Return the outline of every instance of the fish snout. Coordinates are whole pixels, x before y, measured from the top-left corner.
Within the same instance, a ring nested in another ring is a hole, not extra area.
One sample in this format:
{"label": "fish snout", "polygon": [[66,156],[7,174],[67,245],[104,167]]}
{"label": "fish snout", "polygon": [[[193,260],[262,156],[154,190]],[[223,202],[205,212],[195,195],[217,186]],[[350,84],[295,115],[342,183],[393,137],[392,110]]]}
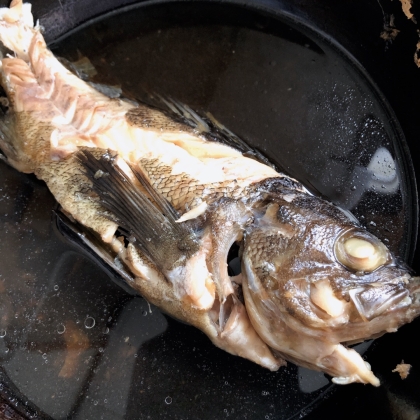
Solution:
{"label": "fish snout", "polygon": [[420,313],[420,277],[411,277],[407,274],[386,283],[374,283],[350,290],[349,293],[350,299],[361,318],[365,321],[369,321],[380,316],[392,314],[398,312],[414,310],[416,313]]}

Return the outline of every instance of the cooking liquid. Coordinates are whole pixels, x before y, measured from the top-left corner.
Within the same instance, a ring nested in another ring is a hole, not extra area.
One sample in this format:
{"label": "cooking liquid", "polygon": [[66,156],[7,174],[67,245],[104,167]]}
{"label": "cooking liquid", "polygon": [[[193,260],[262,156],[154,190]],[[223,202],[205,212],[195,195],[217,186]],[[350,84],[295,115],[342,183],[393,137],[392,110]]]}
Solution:
{"label": "cooking liquid", "polygon": [[[414,254],[415,191],[409,181],[413,173],[395,122],[378,94],[359,69],[332,45],[304,28],[297,30],[292,22],[236,6],[180,3],[131,8],[83,27],[52,45],[54,53],[71,61],[87,56],[97,70],[95,82],[121,86],[125,96],[153,103],[155,93],[172,97],[202,112],[210,112],[223,124],[262,152],[282,170],[301,181],[316,194],[320,194],[356,216],[365,227],[380,238],[400,257],[407,260]],[[40,418],[105,419],[157,418],[174,419],[256,418],[281,419],[310,412],[309,406],[329,393],[333,387],[323,375],[290,365],[274,373],[217,349],[200,331],[171,319],[141,298],[115,284],[115,274],[59,231],[53,211],[57,205],[45,185],[34,177],[21,174],[0,162],[0,222],[2,234],[0,245],[0,392],[26,413]],[[358,349],[365,350],[369,344],[361,344]]]}

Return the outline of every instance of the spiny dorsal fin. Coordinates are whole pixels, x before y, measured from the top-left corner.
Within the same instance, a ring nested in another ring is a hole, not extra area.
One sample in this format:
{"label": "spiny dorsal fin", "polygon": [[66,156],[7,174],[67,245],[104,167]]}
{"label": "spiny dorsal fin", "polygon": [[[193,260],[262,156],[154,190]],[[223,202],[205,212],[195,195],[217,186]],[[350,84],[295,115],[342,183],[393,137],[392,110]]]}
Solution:
{"label": "spiny dorsal fin", "polygon": [[140,168],[131,168],[132,172],[150,196],[141,191],[118,163],[118,158],[110,152],[104,153],[98,161],[89,150],[85,150],[77,152],[77,157],[85,169],[85,174],[92,183],[94,192],[98,195],[104,208],[112,213],[115,217],[114,221],[119,224],[139,249],[164,272],[171,270],[174,266],[180,265],[198,250],[199,246],[195,232],[188,223],[175,223],[179,215],[169,202],[154,190]]}
{"label": "spiny dorsal fin", "polygon": [[203,115],[179,101],[169,97],[164,97],[161,95],[152,95],[152,98],[156,98],[159,102],[158,105],[163,105],[164,111],[168,116],[188,126],[203,136],[206,140],[221,143],[240,151],[244,156],[256,160],[277,170],[277,168],[263,155],[259,151],[252,148],[243,140],[228,129],[221,123],[209,112]]}

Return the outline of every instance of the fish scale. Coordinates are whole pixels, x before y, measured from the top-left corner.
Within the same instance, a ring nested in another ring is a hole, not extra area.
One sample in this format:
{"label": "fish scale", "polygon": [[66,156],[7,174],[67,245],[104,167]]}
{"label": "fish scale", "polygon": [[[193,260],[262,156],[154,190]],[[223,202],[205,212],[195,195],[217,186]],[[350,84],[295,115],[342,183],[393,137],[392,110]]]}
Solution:
{"label": "fish scale", "polygon": [[194,179],[190,178],[188,174],[184,173],[177,175],[171,175],[172,171],[171,167],[161,164],[156,160],[141,159],[140,163],[148,175],[150,181],[154,188],[170,201],[173,206],[179,211],[184,212],[197,206],[204,200],[212,201],[222,197],[227,197],[236,198],[240,196],[246,187],[241,188],[235,180],[217,183],[203,184]]}

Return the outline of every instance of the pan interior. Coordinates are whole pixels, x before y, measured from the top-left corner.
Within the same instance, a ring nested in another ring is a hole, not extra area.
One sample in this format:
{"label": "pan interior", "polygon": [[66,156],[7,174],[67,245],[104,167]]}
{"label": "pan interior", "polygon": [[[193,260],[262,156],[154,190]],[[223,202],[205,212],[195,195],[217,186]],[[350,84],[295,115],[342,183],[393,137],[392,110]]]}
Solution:
{"label": "pan interior", "polygon": [[[172,97],[201,112],[210,112],[223,124],[262,152],[283,171],[301,181],[314,193],[322,195],[355,215],[365,227],[380,238],[401,258],[407,259],[413,254],[417,216],[415,190],[407,180],[414,178],[398,124],[380,94],[358,66],[349,56],[320,34],[284,15],[274,16],[261,11],[232,5],[194,2],[138,5],[96,20],[53,43],[53,52],[73,62],[87,56],[96,69],[95,82],[121,87],[125,96],[150,102],[156,94]],[[25,410],[40,417],[88,419],[151,418],[185,419],[244,418],[286,419],[309,412],[313,404],[332,390],[324,375],[290,365],[275,374],[216,349],[200,332],[166,317],[138,296],[132,296],[108,280],[114,276],[95,258],[72,241],[63,239],[50,217],[55,202],[44,185],[33,177],[20,174],[1,163],[0,216],[3,238],[0,244],[0,307],[4,309],[0,321],[0,353],[2,392],[17,401],[26,402]]]}

